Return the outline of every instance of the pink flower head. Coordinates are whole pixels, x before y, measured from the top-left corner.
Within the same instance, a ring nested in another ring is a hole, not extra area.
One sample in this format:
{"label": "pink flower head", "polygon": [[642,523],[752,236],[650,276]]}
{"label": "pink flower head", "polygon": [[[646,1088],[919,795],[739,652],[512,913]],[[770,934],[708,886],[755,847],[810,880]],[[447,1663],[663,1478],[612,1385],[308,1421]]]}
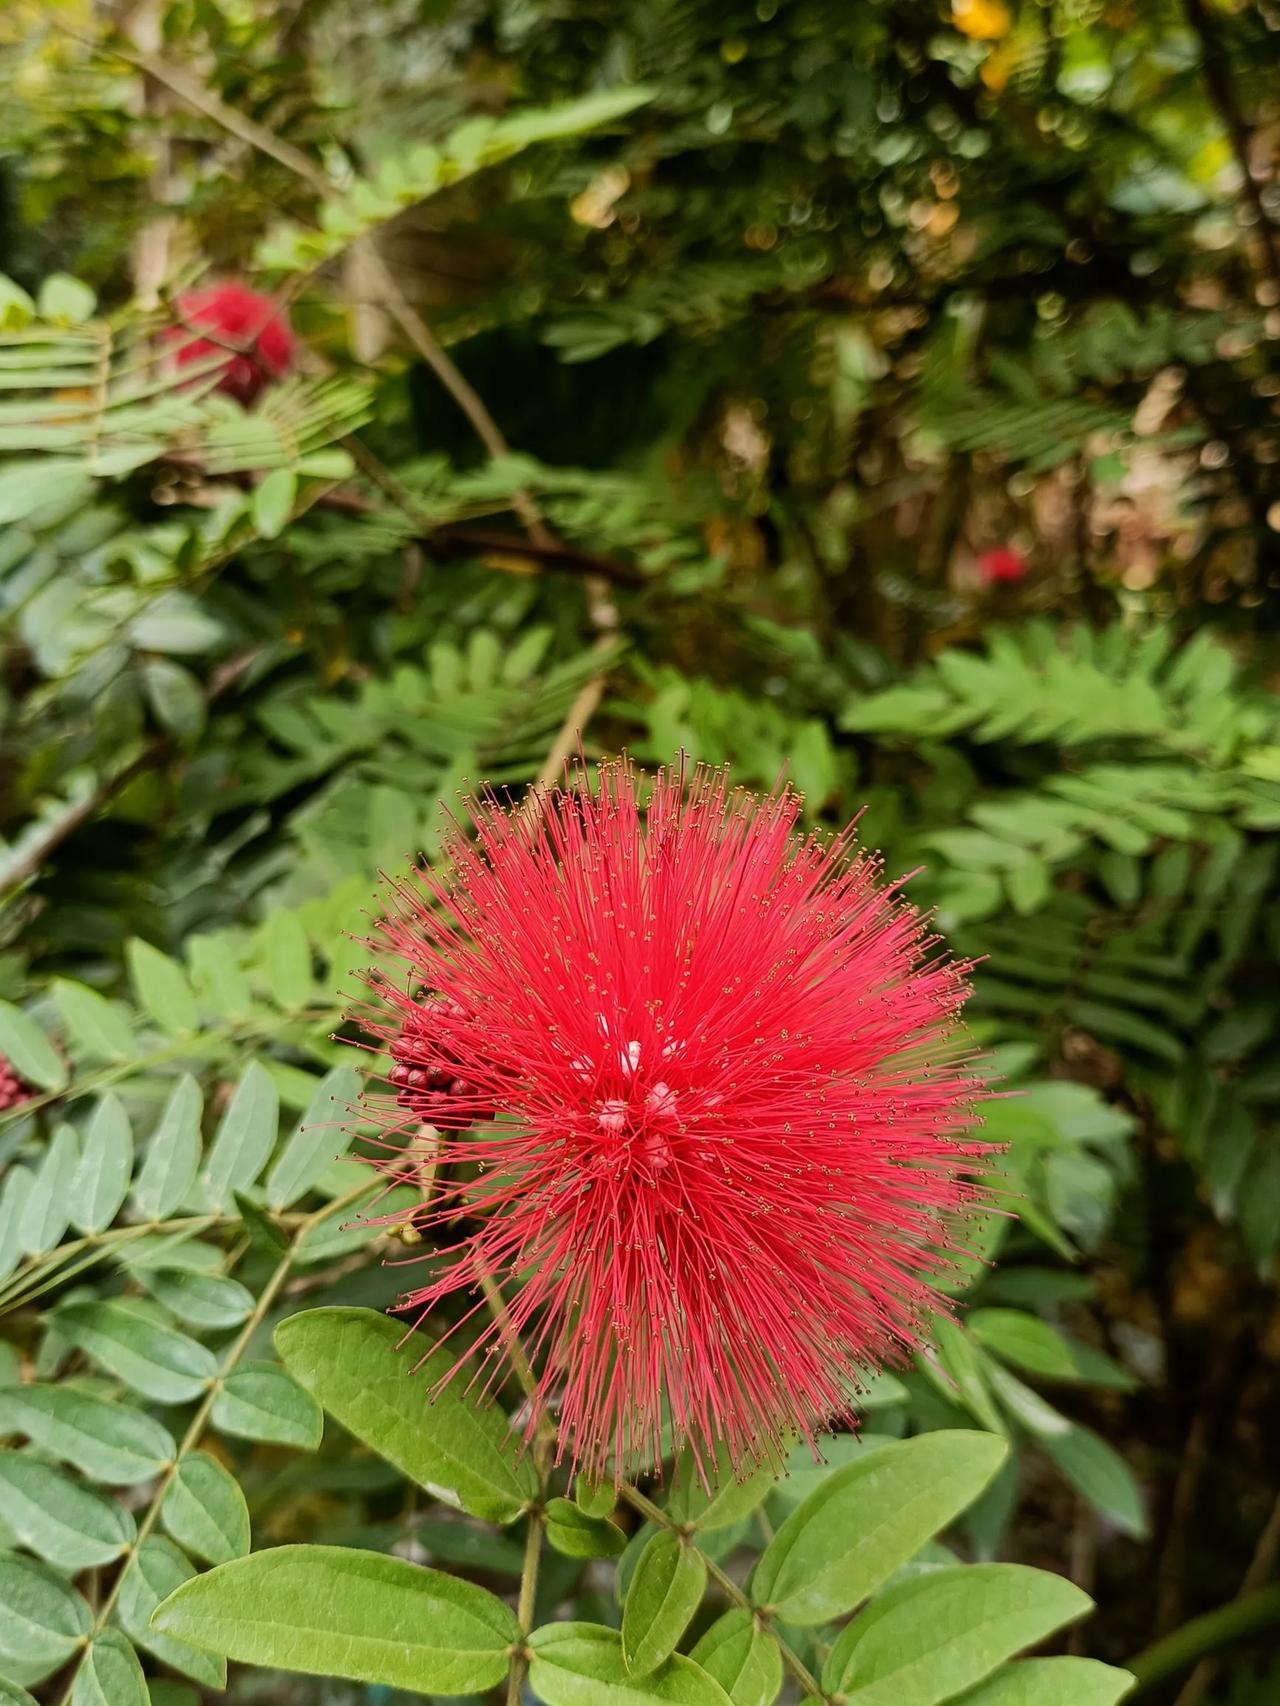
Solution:
{"label": "pink flower head", "polygon": [[21,1105],[31,1099],[35,1093],[32,1087],[21,1076],[8,1058],[0,1053],[0,1113]]}
{"label": "pink flower head", "polygon": [[736,1465],[772,1458],[843,1416],[867,1368],[909,1353],[924,1337],[959,1221],[979,1196],[973,1106],[978,1089],[956,1021],[968,969],[948,960],[872,856],[853,852],[851,830],[833,839],[794,834],[802,800],[788,785],[761,799],[731,788],[722,772],[659,771],[643,804],[643,779],[626,762],[603,765],[594,791],[585,770],[513,810],[488,790],[476,805],[477,836],[451,835],[448,876],[421,869],[393,885],[371,946],[400,965],[370,976],[375,998],[363,1020],[386,1048],[389,1094],[378,1096],[388,1176],[410,1177],[423,1120],[440,1188],[414,1222],[441,1235],[433,1278],[396,1306],[423,1311],[491,1276],[514,1283],[510,1319],[539,1373],[539,1400],[560,1413],[561,1454],[592,1474],[618,1475],[658,1460],[665,1412],[704,1470],[719,1445]]}
{"label": "pink flower head", "polygon": [[1029,566],[1027,560],[1018,550],[1010,546],[1000,546],[982,553],[976,561],[980,578],[988,585],[1004,582],[1017,582],[1026,576]]}
{"label": "pink flower head", "polygon": [[[173,356],[179,366],[205,360],[224,350],[227,359],[216,387],[245,405],[252,403],[266,386],[282,377],[292,365],[296,346],[284,312],[271,298],[234,282],[182,293],[176,301],[184,325],[168,330],[166,340],[175,345]],[[215,335],[209,339],[190,336],[189,326],[205,326]]]}

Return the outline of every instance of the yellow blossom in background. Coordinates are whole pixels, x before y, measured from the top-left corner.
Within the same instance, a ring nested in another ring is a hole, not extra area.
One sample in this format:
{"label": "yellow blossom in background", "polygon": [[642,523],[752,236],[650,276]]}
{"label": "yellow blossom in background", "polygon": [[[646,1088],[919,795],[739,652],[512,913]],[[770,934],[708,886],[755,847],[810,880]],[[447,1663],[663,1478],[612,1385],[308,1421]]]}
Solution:
{"label": "yellow blossom in background", "polygon": [[973,40],[994,41],[1003,39],[1009,32],[1012,22],[1011,12],[1002,0],[953,0],[952,21],[955,28]]}

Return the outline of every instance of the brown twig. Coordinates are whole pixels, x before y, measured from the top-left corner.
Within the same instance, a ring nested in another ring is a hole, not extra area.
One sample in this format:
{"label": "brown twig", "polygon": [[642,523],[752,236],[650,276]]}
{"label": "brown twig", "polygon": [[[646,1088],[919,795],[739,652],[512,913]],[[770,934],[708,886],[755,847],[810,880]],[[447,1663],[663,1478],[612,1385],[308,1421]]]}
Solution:
{"label": "brown twig", "polygon": [[1241,178],[1241,193],[1252,214],[1257,238],[1262,250],[1265,271],[1274,286],[1280,290],[1280,241],[1251,168],[1251,131],[1238,105],[1227,54],[1217,27],[1202,0],[1183,0],[1184,14],[1200,45],[1205,84],[1227,135]]}

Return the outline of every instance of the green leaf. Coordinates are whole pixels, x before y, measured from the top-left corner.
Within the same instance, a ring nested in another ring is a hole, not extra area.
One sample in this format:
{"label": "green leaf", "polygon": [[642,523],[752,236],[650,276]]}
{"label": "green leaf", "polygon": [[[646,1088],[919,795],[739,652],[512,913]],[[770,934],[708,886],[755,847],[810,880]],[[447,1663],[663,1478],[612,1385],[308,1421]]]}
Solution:
{"label": "green leaf", "polygon": [[189,1074],[184,1074],[177,1081],[166,1102],[159,1121],[149,1141],[145,1160],[135,1187],[135,1197],[139,1210],[149,1219],[162,1220],[174,1214],[190,1193],[199,1165],[201,1139],[200,1134],[203,1099],[198,1082]]}
{"label": "green leaf", "polygon": [[494,1595],[466,1581],[388,1556],[342,1547],[291,1544],[223,1565],[182,1585],[153,1616],[154,1629],[197,1643],[237,1661],[430,1693],[478,1693],[496,1686],[507,1674],[510,1647],[520,1638],[514,1614]]}
{"label": "green leaf", "polygon": [[617,1506],[617,1493],[611,1480],[593,1481],[579,1473],[574,1480],[573,1501],[587,1516],[601,1518],[610,1517]]}
{"label": "green leaf", "polygon": [[30,1016],[8,1001],[0,1001],[0,1054],[5,1055],[22,1078],[46,1091],[56,1091],[65,1087],[68,1077],[66,1065],[42,1030]]}
{"label": "green leaf", "polygon": [[165,1033],[176,1036],[194,1031],[199,1023],[199,1009],[183,968],[176,962],[142,939],[134,937],[127,943],[126,952],[131,981],[138,1003]]}
{"label": "green leaf", "polygon": [[546,1706],[640,1706],[653,1700],[672,1706],[730,1706],[729,1698],[719,1684],[690,1659],[676,1654],[654,1673],[644,1678],[633,1677],[626,1668],[617,1632],[591,1623],[562,1622],[548,1625],[535,1631],[529,1641],[530,1652],[529,1679],[533,1691]]}
{"label": "green leaf", "polygon": [[554,1498],[546,1506],[546,1533],[549,1544],[556,1550],[569,1557],[584,1559],[617,1556],[626,1547],[626,1535],[612,1522],[589,1516],[568,1499]]}
{"label": "green leaf", "polygon": [[28,1168],[18,1166],[10,1168],[0,1188],[0,1278],[7,1278],[17,1265],[23,1253],[21,1229],[26,1207],[34,1184],[34,1177]]}
{"label": "green leaf", "polygon": [[97,1101],[84,1137],[80,1162],[71,1187],[71,1219],[84,1234],[104,1231],[112,1222],[124,1199],[133,1168],[134,1150],[130,1121],[123,1104],[113,1092],[108,1092]]}
{"label": "green leaf", "polygon": [[109,1485],[131,1485],[153,1478],[176,1453],[172,1435],[155,1419],[122,1403],[114,1403],[66,1384],[34,1384],[0,1390],[0,1435],[21,1434],[43,1450],[78,1468],[87,1478]]}
{"label": "green leaf", "polygon": [[185,743],[193,743],[204,729],[207,719],[207,706],[205,696],[197,679],[189,670],[167,658],[151,657],[144,663],[141,673],[144,690],[155,719],[163,729]]}
{"label": "green leaf", "polygon": [[226,637],[222,624],[206,612],[192,596],[182,591],[172,590],[160,594],[149,606],[128,625],[127,634],[128,641],[138,650],[181,655],[205,653],[218,645]]}
{"label": "green leaf", "polygon": [[274,1442],[309,1451],[319,1448],[323,1432],[323,1414],[318,1404],[289,1374],[272,1362],[246,1363],[229,1374],[221,1383],[212,1411],[212,1424],[222,1432],[240,1437]]}
{"label": "green leaf", "polygon": [[267,1178],[266,1193],[267,1203],[276,1210],[287,1208],[312,1189],[331,1163],[346,1154],[353,1134],[342,1126],[342,1117],[360,1094],[360,1078],[353,1068],[342,1066],[332,1069],[319,1083],[296,1128],[285,1143]]}
{"label": "green leaf", "polygon": [[986,1677],[1010,1657],[1088,1613],[1093,1602],[1067,1579],[1020,1565],[992,1564],[944,1568],[911,1577],[887,1589],[839,1635],[822,1672],[822,1686],[857,1706],[941,1706]]}
{"label": "green leaf", "polygon": [[4,274],[0,274],[0,331],[20,330],[28,326],[37,313],[34,299],[15,281]]}
{"label": "green leaf", "polygon": [[693,1649],[690,1657],[721,1685],[735,1706],[772,1706],[782,1686],[782,1662],[776,1641],[757,1624],[751,1613],[743,1609],[732,1609],[710,1626]]}
{"label": "green leaf", "polygon": [[37,1701],[23,1688],[0,1677],[0,1706],[37,1706]]}
{"label": "green leaf", "polygon": [[0,1499],[5,1521],[25,1546],[51,1563],[73,1573],[114,1560],[132,1543],[136,1529],[132,1518],[119,1504],[82,1486],[61,1471],[21,1452],[0,1452]]}
{"label": "green leaf", "polygon": [[1143,1538],[1148,1531],[1142,1493],[1135,1477],[1119,1453],[1095,1432],[1078,1424],[1072,1424],[1066,1432],[1042,1434],[1039,1439],[1040,1446],[1062,1473],[1090,1504],[1125,1533],[1137,1538]]}
{"label": "green leaf", "polygon": [[930,1539],[947,1526],[991,1481],[1007,1454],[1007,1442],[995,1435],[955,1430],[943,1430],[881,1447],[833,1474],[788,1517],[766,1549],[753,1575],[753,1597],[786,1621],[805,1626],[826,1622],[848,1611],[885,1582]]}
{"label": "green leaf", "polygon": [[1072,1339],[1037,1317],[1016,1309],[988,1308],[970,1311],[966,1321],[967,1331],[985,1348],[1003,1360],[1043,1378],[1073,1383],[1084,1383],[1117,1390],[1130,1390],[1137,1384],[1131,1375],[1110,1357],[1091,1346]]}
{"label": "green leaf", "polygon": [[[259,1248],[272,1253],[282,1253],[290,1248],[291,1239],[274,1219],[241,1191],[235,1191],[234,1196],[235,1205],[243,1223],[252,1240]],[[295,1259],[300,1261],[306,1246],[305,1237]]]}
{"label": "green leaf", "polygon": [[52,986],[53,998],[70,1036],[77,1048],[92,1058],[108,1061],[131,1058],[134,1052],[134,1039],[129,1023],[120,1008],[89,987],[68,979],[54,979]]}
{"label": "green leaf", "polygon": [[84,1599],[48,1568],[12,1555],[0,1555],[0,1672],[20,1684],[37,1683],[67,1661],[91,1627],[91,1615]]}
{"label": "green leaf", "polygon": [[186,1551],[217,1565],[246,1555],[250,1542],[250,1521],[245,1497],[234,1477],[206,1451],[192,1451],[181,1458],[161,1505],[161,1521],[169,1533]]}
{"label": "green leaf", "polygon": [[89,285],[69,274],[57,272],[46,276],[40,286],[36,306],[40,319],[68,326],[82,325],[92,318],[96,305],[96,294]]}
{"label": "green leaf", "polygon": [[131,1388],[161,1404],[185,1403],[199,1396],[217,1373],[216,1359],[206,1347],[158,1319],[153,1307],[145,1307],[139,1299],[71,1302],[60,1307],[52,1317],[58,1331],[71,1345],[84,1352]]}
{"label": "green leaf", "polygon": [[741,1475],[735,1472],[726,1448],[722,1445],[717,1450],[714,1462],[703,1466],[711,1486],[704,1486],[698,1464],[692,1451],[686,1448],[677,1461],[666,1511],[679,1526],[691,1526],[703,1534],[731,1526],[743,1520],[761,1505],[775,1485],[775,1475],[769,1464],[761,1464]]}
{"label": "green leaf", "polygon": [[208,1207],[224,1212],[232,1202],[234,1191],[246,1191],[255,1181],[277,1140],[278,1094],[269,1074],[258,1061],[250,1061],[243,1071],[218,1128],[200,1177]]}
{"label": "green leaf", "polygon": [[196,1573],[187,1557],[167,1539],[154,1535],[143,1541],[124,1574],[118,1606],[120,1623],[133,1641],[164,1663],[209,1688],[221,1691],[226,1687],[226,1663],[196,1646],[151,1630],[151,1619],[158,1605]]}
{"label": "green leaf", "polygon": [[926,1351],[919,1359],[921,1367],[948,1401],[959,1401],[979,1423],[995,1432],[1003,1431],[1003,1423],[988,1386],[980,1354],[957,1323],[939,1316],[934,1322],[934,1343],[936,1362]]}
{"label": "green leaf", "polygon": [[246,1320],[254,1308],[254,1295],[243,1285],[221,1274],[175,1272],[165,1269],[144,1270],[143,1283],[150,1295],[178,1319],[203,1330],[215,1331],[231,1327]]}
{"label": "green leaf", "polygon": [[1055,1657],[1016,1661],[955,1702],[953,1706],[1116,1706],[1129,1692],[1135,1680],[1130,1673],[1086,1658]]}
{"label": "green leaf", "polygon": [[149,1706],[149,1696],[143,1671],[132,1645],[120,1631],[108,1628],[95,1638],[76,1675],[70,1706]]}
{"label": "green leaf", "polygon": [[291,1011],[303,1008],[312,993],[313,985],[311,949],[303,926],[296,912],[280,909],[270,915],[261,932],[262,963],[271,995],[282,1008]]}
{"label": "green leaf", "polygon": [[73,1127],[63,1124],[58,1127],[35,1174],[20,1217],[18,1234],[22,1246],[29,1256],[41,1256],[58,1244],[66,1229],[70,1212],[71,1185],[80,1159],[78,1137]]}
{"label": "green leaf", "polygon": [[287,1318],[275,1331],[276,1350],[291,1374],[349,1431],[419,1485],[476,1516],[499,1523],[513,1522],[537,1495],[536,1473],[502,1411],[467,1392],[464,1374],[432,1393],[432,1386],[447,1375],[455,1360],[453,1352],[368,1309],[316,1309]]}
{"label": "green leaf", "polygon": [[251,510],[254,527],[260,537],[269,540],[277,537],[289,519],[296,499],[297,479],[293,469],[282,467],[271,470],[254,489]]}
{"label": "green leaf", "polygon": [[636,1676],[646,1676],[658,1668],[673,1653],[702,1600],[707,1578],[706,1561],[698,1550],[675,1533],[664,1532],[654,1535],[639,1556],[624,1603],[621,1636],[624,1660],[628,1670]]}

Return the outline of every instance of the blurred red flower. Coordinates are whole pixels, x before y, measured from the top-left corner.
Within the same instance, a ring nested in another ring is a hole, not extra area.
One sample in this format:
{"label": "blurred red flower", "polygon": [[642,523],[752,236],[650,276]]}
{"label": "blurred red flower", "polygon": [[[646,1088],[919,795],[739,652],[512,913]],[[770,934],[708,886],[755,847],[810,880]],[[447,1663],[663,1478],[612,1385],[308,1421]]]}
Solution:
{"label": "blurred red flower", "polygon": [[1018,581],[1027,574],[1029,567],[1027,560],[1017,549],[1009,546],[1000,546],[982,553],[977,560],[977,566],[980,577],[987,584]]}
{"label": "blurred red flower", "polygon": [[[216,388],[248,406],[266,386],[282,377],[292,365],[296,346],[284,311],[269,297],[240,284],[231,282],[178,294],[177,306],[184,325],[170,329],[167,338],[174,345],[173,356],[179,366],[205,360],[225,350],[227,359]],[[206,327],[216,336],[208,339],[189,335],[190,326]]]}
{"label": "blurred red flower", "polygon": [[19,1106],[32,1098],[35,1093],[31,1085],[24,1080],[7,1057],[0,1053],[0,1112]]}
{"label": "blurred red flower", "polygon": [[[377,1095],[388,1176],[410,1176],[421,1120],[441,1189],[414,1222],[444,1235],[430,1281],[396,1306],[423,1311],[490,1275],[518,1281],[509,1314],[539,1373],[539,1400],[560,1410],[560,1454],[593,1474],[618,1476],[657,1461],[665,1413],[706,1471],[718,1442],[736,1465],[778,1456],[847,1411],[867,1369],[910,1353],[926,1334],[963,1214],[981,1195],[968,1041],[956,1023],[969,969],[947,958],[873,856],[853,852],[851,830],[835,838],[794,835],[802,800],[788,785],[761,799],[731,788],[722,772],[660,771],[642,805],[642,776],[621,762],[602,766],[594,792],[585,771],[539,797],[537,815],[505,806],[489,791],[475,804],[478,836],[451,835],[446,877],[421,868],[392,886],[371,943],[381,962],[362,1021],[386,1049],[388,1094]],[[501,1344],[490,1326],[479,1345]]]}

